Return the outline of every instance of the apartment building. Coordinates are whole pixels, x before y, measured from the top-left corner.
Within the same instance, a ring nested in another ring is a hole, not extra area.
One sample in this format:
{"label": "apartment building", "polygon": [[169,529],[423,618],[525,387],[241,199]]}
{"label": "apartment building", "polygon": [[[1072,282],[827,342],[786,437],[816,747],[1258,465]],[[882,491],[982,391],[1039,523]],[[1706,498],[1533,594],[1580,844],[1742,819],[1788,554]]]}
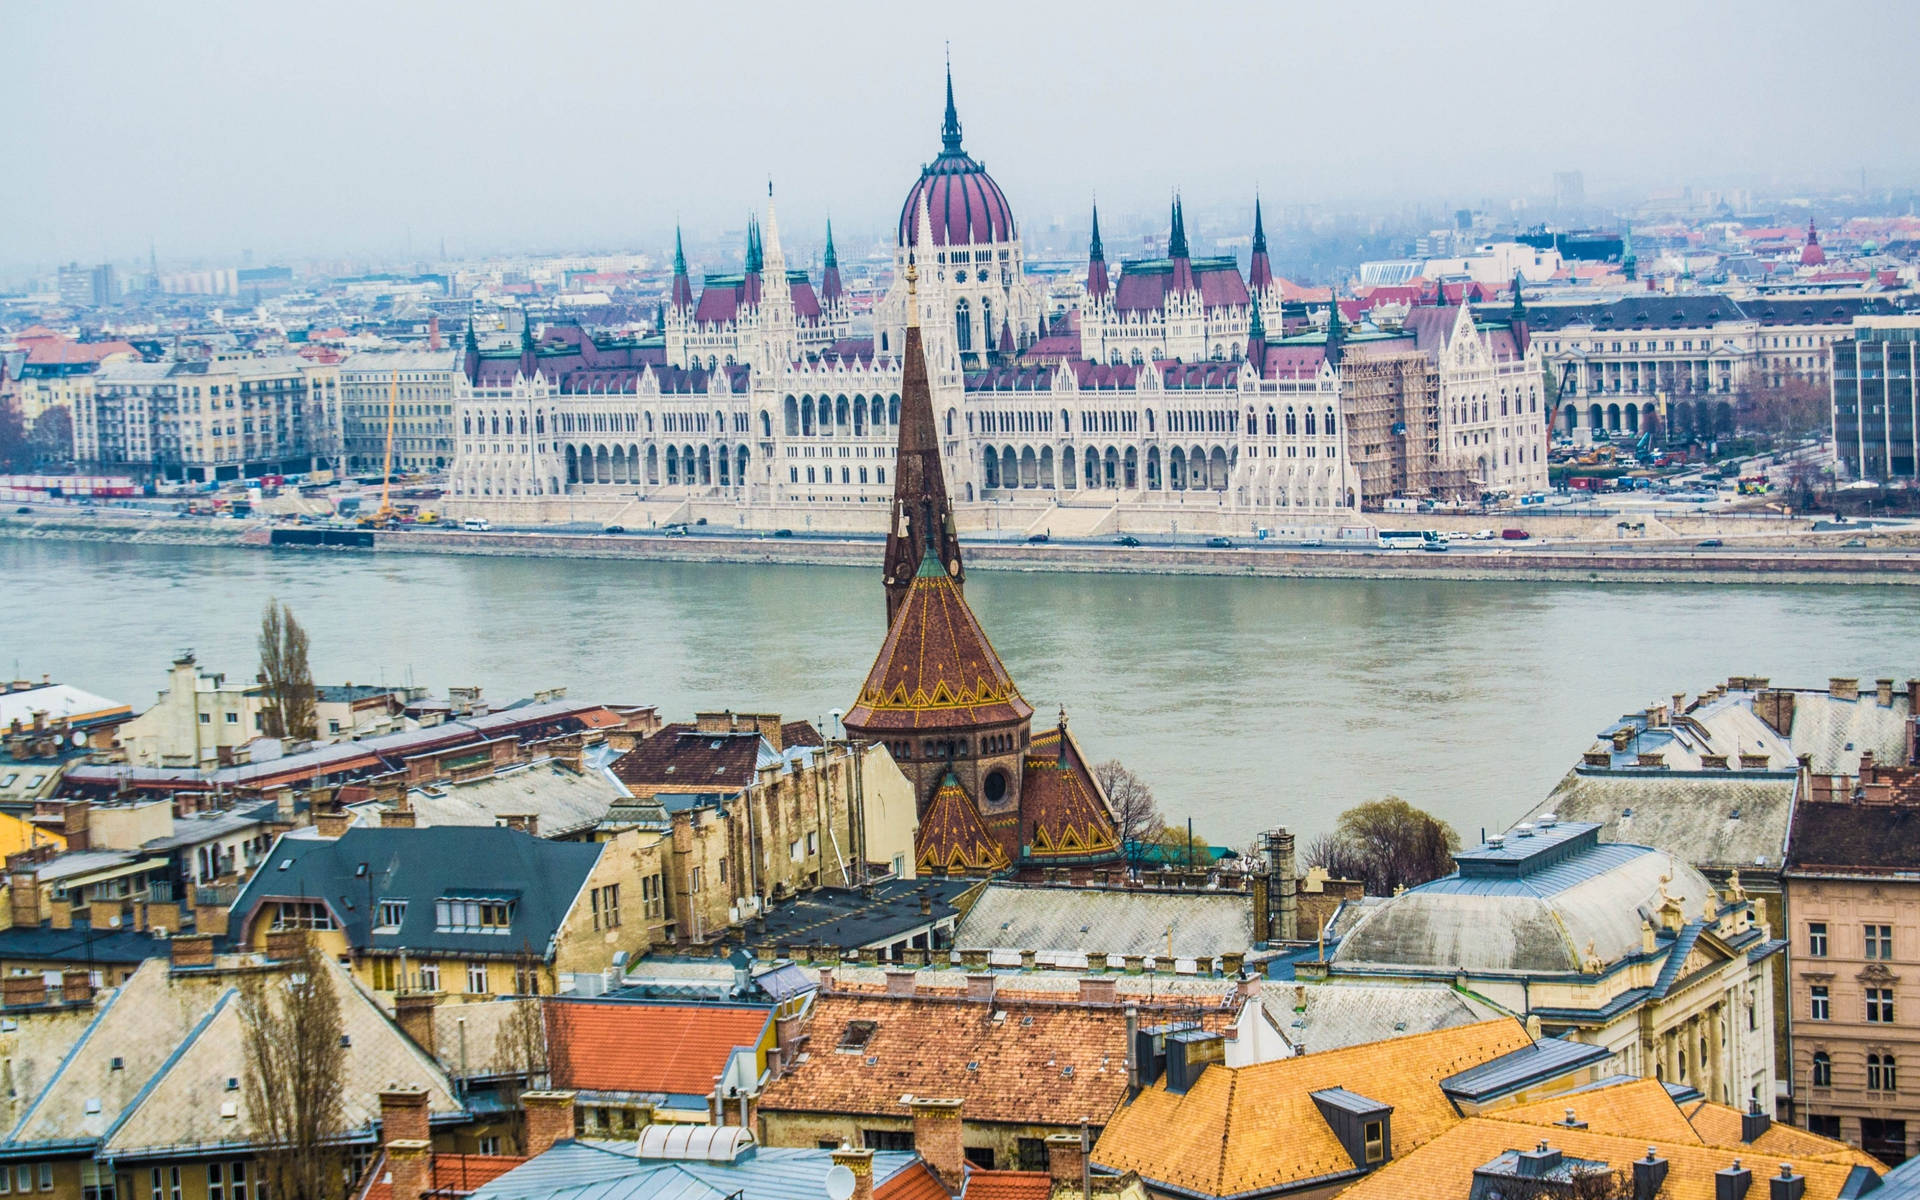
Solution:
{"label": "apartment building", "polygon": [[369,350],[349,356],[339,367],[344,460],[347,471],[379,471],[385,459],[389,401],[394,415],[392,458],[394,470],[408,473],[443,470],[454,460],[454,378],[462,360],[455,349]]}
{"label": "apartment building", "polygon": [[104,463],[169,479],[195,481],[225,480],[266,472],[295,472],[335,465],[342,440],[339,366],[290,355],[150,363],[109,363],[96,372],[85,393],[74,396],[75,456],[83,463]]}
{"label": "apartment building", "polygon": [[1916,375],[1916,342],[1920,340],[1920,316],[1864,316],[1855,320],[1849,334],[1832,345],[1831,403],[1835,456],[1844,473],[1855,479],[1887,481],[1916,479],[1916,447],[1920,442],[1920,375]]}

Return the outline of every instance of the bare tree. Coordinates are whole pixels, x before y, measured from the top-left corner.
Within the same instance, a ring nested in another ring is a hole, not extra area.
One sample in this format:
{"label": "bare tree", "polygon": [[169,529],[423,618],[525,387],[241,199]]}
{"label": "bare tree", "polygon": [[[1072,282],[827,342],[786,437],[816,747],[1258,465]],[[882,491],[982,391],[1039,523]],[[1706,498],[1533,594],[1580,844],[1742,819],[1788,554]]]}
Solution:
{"label": "bare tree", "polygon": [[[1561,1176],[1547,1176],[1536,1178],[1503,1177],[1499,1180],[1497,1195],[1504,1200],[1646,1200],[1637,1189],[1631,1168],[1607,1169],[1605,1164],[1595,1163]],[[1654,1196],[1665,1196],[1664,1185]]]}
{"label": "bare tree", "polygon": [[74,460],[76,452],[72,414],[67,405],[55,405],[44,409],[33,423],[27,437],[37,462],[50,465],[67,463]]}
{"label": "bare tree", "polygon": [[1311,843],[1307,852],[1307,864],[1324,866],[1330,874],[1362,879],[1367,895],[1391,895],[1398,888],[1416,886],[1453,870],[1452,851],[1459,847],[1459,837],[1450,825],[1392,795],[1353,807],[1342,813],[1335,832]]}
{"label": "bare tree", "polygon": [[288,607],[270,598],[263,614],[259,636],[259,681],[265,686],[268,704],[262,715],[263,732],[272,737],[309,740],[318,735],[315,695],[309,663],[309,638]]}
{"label": "bare tree", "polygon": [[246,1093],[263,1179],[275,1200],[340,1200],[346,1190],[343,1022],[329,962],[314,938],[308,934],[299,956],[284,970],[249,974],[242,983],[239,1003],[246,1063]]}
{"label": "bare tree", "polygon": [[1117,830],[1124,842],[1149,840],[1158,835],[1164,824],[1151,787],[1147,782],[1115,758],[1098,764],[1094,769],[1094,775],[1110,804]]}
{"label": "bare tree", "polygon": [[34,452],[19,407],[9,398],[0,396],[0,471],[13,472],[29,472],[34,464]]}

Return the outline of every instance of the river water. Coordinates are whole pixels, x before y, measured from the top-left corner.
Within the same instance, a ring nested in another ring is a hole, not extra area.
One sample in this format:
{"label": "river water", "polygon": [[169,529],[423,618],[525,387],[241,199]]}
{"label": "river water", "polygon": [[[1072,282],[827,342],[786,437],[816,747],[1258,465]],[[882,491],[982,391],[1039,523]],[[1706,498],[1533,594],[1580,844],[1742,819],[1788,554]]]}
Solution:
{"label": "river water", "polygon": [[[1770,675],[1776,682],[1822,686],[1829,675],[1920,676],[1920,613],[1911,589],[1307,580],[973,572],[967,595],[1041,722],[1063,706],[1089,755],[1120,758],[1150,781],[1170,819],[1187,818],[1212,841],[1244,844],[1257,830],[1281,823],[1312,836],[1354,802],[1393,792],[1450,820],[1467,840],[1536,804],[1611,718],[1681,689],[1694,693],[1733,674]],[[71,683],[142,707],[155,697],[173,653],[191,647],[208,668],[250,677],[259,612],[270,596],[286,601],[312,634],[314,675],[320,682],[418,682],[434,689],[477,683],[496,703],[562,684],[574,698],[657,705],[666,720],[723,707],[817,719],[850,705],[884,635],[877,545],[873,569],[355,554],[0,541],[0,672]]]}

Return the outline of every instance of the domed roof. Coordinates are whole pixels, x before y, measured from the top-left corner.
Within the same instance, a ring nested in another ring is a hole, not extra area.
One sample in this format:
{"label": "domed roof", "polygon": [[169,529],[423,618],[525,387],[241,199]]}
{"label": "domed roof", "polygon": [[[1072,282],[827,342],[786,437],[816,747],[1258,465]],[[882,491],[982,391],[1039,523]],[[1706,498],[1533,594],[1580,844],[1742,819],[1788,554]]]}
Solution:
{"label": "domed roof", "polygon": [[961,128],[955,107],[949,70],[945,117],[942,128],[943,152],[925,168],[904,202],[899,221],[899,244],[904,247],[918,244],[918,212],[924,196],[929,215],[932,239],[936,245],[957,245],[1012,241],[1016,233],[1011,209],[1001,189],[978,162],[961,149]]}

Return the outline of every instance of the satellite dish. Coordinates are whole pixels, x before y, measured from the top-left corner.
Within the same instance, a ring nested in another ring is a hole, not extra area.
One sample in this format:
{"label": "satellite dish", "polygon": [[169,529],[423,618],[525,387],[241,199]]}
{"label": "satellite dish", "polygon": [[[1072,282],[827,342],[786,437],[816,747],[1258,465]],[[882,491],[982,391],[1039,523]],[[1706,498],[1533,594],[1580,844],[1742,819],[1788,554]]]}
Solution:
{"label": "satellite dish", "polygon": [[83,731],[75,731],[72,735],[71,741],[73,746],[77,748],[86,747],[88,739],[87,734]]}
{"label": "satellite dish", "polygon": [[825,1188],[829,1200],[849,1200],[856,1188],[856,1177],[851,1169],[843,1165],[836,1164],[825,1175]]}

